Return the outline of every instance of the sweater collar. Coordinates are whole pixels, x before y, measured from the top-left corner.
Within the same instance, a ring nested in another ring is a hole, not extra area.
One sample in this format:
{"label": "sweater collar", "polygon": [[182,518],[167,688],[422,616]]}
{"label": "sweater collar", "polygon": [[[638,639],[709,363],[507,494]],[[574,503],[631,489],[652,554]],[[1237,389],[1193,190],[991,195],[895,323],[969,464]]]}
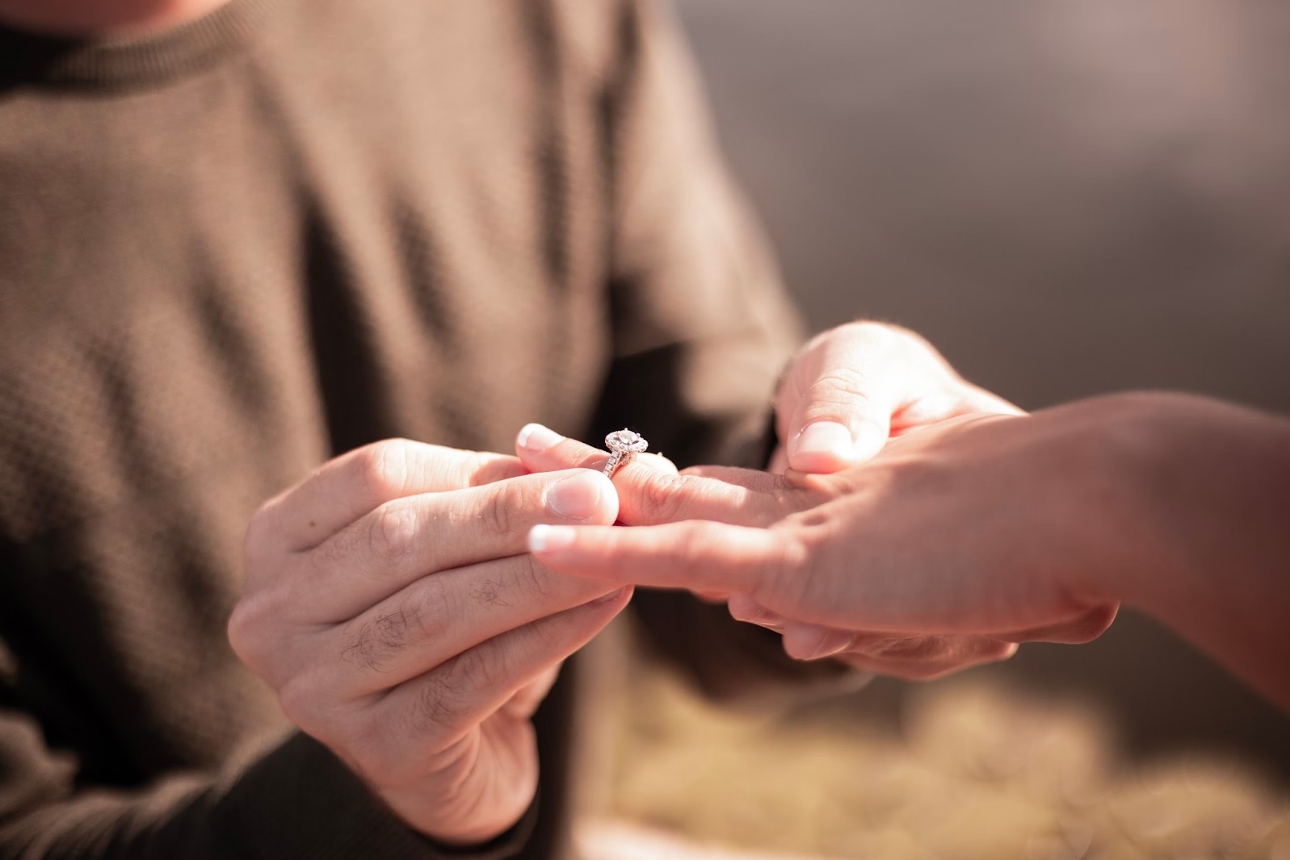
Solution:
{"label": "sweater collar", "polygon": [[23,84],[96,89],[132,88],[156,86],[210,67],[249,44],[274,0],[234,0],[203,17],[160,34],[126,39],[71,39],[32,34],[0,25],[0,89]]}

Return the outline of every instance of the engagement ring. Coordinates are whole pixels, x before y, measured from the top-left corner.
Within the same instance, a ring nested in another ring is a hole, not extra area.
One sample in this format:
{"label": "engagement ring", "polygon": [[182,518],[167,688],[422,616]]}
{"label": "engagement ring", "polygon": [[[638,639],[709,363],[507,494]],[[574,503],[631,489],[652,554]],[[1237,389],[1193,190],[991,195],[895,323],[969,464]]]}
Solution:
{"label": "engagement ring", "polygon": [[613,473],[619,466],[625,464],[634,454],[646,452],[649,443],[640,435],[628,429],[623,429],[609,434],[605,440],[606,447],[612,452],[610,458],[604,467],[603,474],[608,477],[612,477]]}

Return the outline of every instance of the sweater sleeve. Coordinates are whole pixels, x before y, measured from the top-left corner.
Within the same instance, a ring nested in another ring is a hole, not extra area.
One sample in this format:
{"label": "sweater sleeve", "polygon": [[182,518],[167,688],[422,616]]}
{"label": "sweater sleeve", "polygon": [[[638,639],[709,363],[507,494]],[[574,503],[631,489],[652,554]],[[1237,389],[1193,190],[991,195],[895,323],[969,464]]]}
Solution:
{"label": "sweater sleeve", "polygon": [[[773,441],[772,402],[776,380],[800,339],[799,320],[784,291],[772,255],[750,210],[727,175],[716,147],[691,61],[665,5],[647,0],[625,3],[620,32],[620,67],[608,93],[615,214],[612,295],[615,356],[597,416],[597,435],[626,425],[643,433],[655,449],[682,467],[700,462],[765,467]],[[761,699],[766,693],[862,682],[864,676],[833,661],[801,663],[785,656],[778,634],[732,620],[724,606],[709,606],[681,592],[641,591],[632,604],[654,653],[681,668],[704,692],[720,698]]]}
{"label": "sweater sleeve", "polygon": [[371,856],[400,860],[499,860],[518,854],[535,820],[536,803],[510,832],[487,845],[464,850],[437,846],[400,823],[326,747],[297,732],[243,768],[227,773],[177,772],[134,792],[78,783],[78,760],[71,754],[47,748],[36,720],[20,711],[0,708],[0,858],[7,860],[65,860],[169,858],[216,860],[231,858],[322,860]]}
{"label": "sweater sleeve", "polygon": [[762,466],[775,379],[800,339],[798,318],[782,287],[776,265],[752,213],[732,183],[718,153],[692,64],[666,6],[649,0],[622,3],[616,67],[606,89],[613,222],[610,281],[614,357],[597,415],[596,431],[629,426],[642,432],[656,450],[683,466],[703,461]]}

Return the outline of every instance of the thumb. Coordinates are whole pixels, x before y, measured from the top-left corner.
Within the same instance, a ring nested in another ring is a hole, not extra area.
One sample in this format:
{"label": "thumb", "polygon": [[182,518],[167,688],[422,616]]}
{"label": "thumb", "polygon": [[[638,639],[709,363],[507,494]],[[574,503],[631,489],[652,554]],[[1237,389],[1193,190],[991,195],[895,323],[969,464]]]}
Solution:
{"label": "thumb", "polygon": [[821,474],[837,472],[865,462],[882,450],[890,435],[891,407],[877,390],[873,380],[850,368],[824,367],[803,389],[786,428],[787,456],[790,467],[798,472]]}

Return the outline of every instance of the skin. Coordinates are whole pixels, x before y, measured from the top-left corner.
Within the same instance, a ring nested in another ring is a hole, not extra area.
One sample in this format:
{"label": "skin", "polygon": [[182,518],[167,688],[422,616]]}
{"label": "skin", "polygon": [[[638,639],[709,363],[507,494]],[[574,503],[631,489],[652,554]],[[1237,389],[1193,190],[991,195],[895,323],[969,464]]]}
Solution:
{"label": "skin", "polygon": [[0,22],[31,32],[67,37],[108,37],[142,35],[166,30],[191,22],[227,4],[227,0],[85,0],[0,0]]}
{"label": "skin", "polygon": [[955,417],[979,414],[1023,414],[1016,406],[964,380],[926,340],[903,328],[871,322],[857,322],[825,331],[806,344],[790,363],[778,388],[775,404],[777,436],[785,442],[773,457],[770,471],[780,475],[789,469],[806,474],[829,474],[861,464],[879,453],[889,440]]}
{"label": "skin", "polygon": [[[785,504],[811,506],[822,500],[831,483],[826,474],[840,475],[878,454],[889,439],[900,439],[948,422],[973,417],[1022,414],[1015,406],[963,380],[925,340],[901,328],[868,322],[838,326],[810,341],[789,364],[776,397],[777,431],[787,443],[773,454],[771,473],[724,469],[690,469],[677,477],[675,467],[659,458],[640,457],[617,472],[613,478],[620,491],[620,522],[639,527],[694,517],[769,527],[789,510],[763,503],[763,494],[785,498]],[[913,679],[931,678],[974,665],[1005,659],[1016,651],[1016,642],[973,633],[902,631],[829,631],[829,640],[817,643],[822,633],[769,611],[748,594],[721,586],[709,588],[696,579],[690,589],[707,601],[728,601],[733,616],[783,632],[788,654],[805,660],[829,655],[858,668]],[[529,427],[517,448],[521,461],[535,471],[582,466],[600,469],[606,454],[542,428]],[[1103,631],[1115,614],[1113,604],[1041,633],[1057,641],[1085,641]],[[716,479],[711,483],[696,480],[707,475]]]}
{"label": "skin", "polygon": [[[538,767],[530,717],[553,682],[562,660],[596,634],[630,600],[630,590],[556,576],[524,553],[524,536],[534,523],[614,522],[618,504],[611,484],[583,488],[585,519],[563,517],[552,508],[550,494],[560,475],[532,476],[517,460],[392,440],[348,454],[264,506],[250,524],[246,541],[246,589],[228,624],[230,641],[241,659],[276,691],[289,719],[331,748],[410,826],[441,841],[463,844],[486,841],[510,828],[533,800]],[[828,472],[865,460],[887,437],[953,414],[1013,407],[965,384],[916,336],[877,325],[843,327],[841,337],[816,339],[789,368],[777,402],[781,436],[791,443],[776,455],[775,468]],[[154,34],[190,23],[227,5],[225,0],[0,0],[0,23],[32,32],[71,38],[127,38]],[[643,457],[664,472],[676,473],[666,461]],[[894,385],[889,382],[884,366],[902,368]],[[920,380],[918,391],[901,390],[905,378]],[[855,409],[855,392],[870,398],[866,409]]]}
{"label": "skin", "polygon": [[[1266,612],[1287,607],[1283,576],[1271,600],[1261,570],[1287,557],[1283,544],[1259,540],[1267,509],[1254,504],[1231,529],[1251,542],[1234,548],[1200,503],[1189,517],[1157,499],[1143,499],[1088,472],[1061,473],[1067,457],[1097,445],[1051,441],[1063,434],[1050,418],[984,420],[983,415],[1019,415],[1017,408],[962,380],[926,342],[904,330],[864,322],[832,330],[808,344],[789,367],[776,399],[779,448],[767,473],[676,469],[658,458],[641,457],[618,474],[623,510],[611,483],[574,466],[600,467],[604,455],[531,426],[520,436],[520,460],[392,440],[349,453],[261,508],[246,537],[246,589],[229,622],[229,638],[240,658],[275,690],[289,719],[335,751],[409,826],[446,843],[484,842],[512,827],[534,798],[538,765],[531,718],[565,659],[603,628],[629,601],[632,582],[687,588],[728,603],[735,617],[782,631],[789,654],[805,659],[834,656],[860,667],[910,677],[929,677],[1011,655],[1021,640],[1086,641],[1111,623],[1121,592],[1157,596],[1140,569],[1179,574],[1187,586],[1160,600],[1162,611],[1287,703],[1284,685],[1285,639]],[[61,37],[127,38],[163,32],[211,14],[229,0],[0,0],[0,23]],[[1213,596],[1202,565],[1161,561],[1173,549],[1144,529],[1124,529],[1138,515],[1191,546],[1205,534],[1204,553],[1239,572],[1234,588]],[[1108,504],[1092,516],[1077,503],[1121,502],[1134,497],[1140,506]],[[1090,571],[1122,573],[1113,589]],[[604,529],[618,518],[646,529]],[[1107,522],[1113,510],[1125,518],[1118,533]],[[1246,646],[1233,645],[1232,626],[1245,632]],[[997,511],[981,530],[980,511]]]}
{"label": "skin", "polygon": [[[462,845],[486,841],[510,829],[534,799],[538,766],[531,716],[549,689],[563,660],[597,634],[630,600],[631,586],[554,573],[525,551],[532,526],[661,522],[670,502],[658,496],[659,509],[649,509],[649,483],[620,499],[609,478],[576,466],[602,466],[605,454],[530,424],[516,441],[521,458],[459,451],[395,439],[344,455],[262,507],[250,523],[245,544],[246,589],[229,622],[229,639],[240,658],[275,690],[289,719],[338,754],[408,825],[438,840]],[[865,421],[900,431],[972,411],[976,402],[1012,409],[962,382],[922,341],[906,333],[875,326],[848,326],[808,346],[787,373],[778,407],[794,414],[784,425],[792,438],[813,421],[838,420],[862,435]],[[995,640],[949,636],[920,655],[864,660],[857,647],[844,657],[859,665],[919,672],[1006,656]],[[778,456],[833,469],[865,454],[852,443],[825,435],[827,445],[803,444]],[[637,475],[683,481],[669,462],[646,454],[618,472],[619,485]],[[833,363],[886,363],[901,376],[894,381],[881,374],[853,378],[829,369]],[[847,404],[848,390],[858,380],[875,387],[859,391],[867,412]],[[758,472],[755,479],[782,483],[785,479]],[[805,379],[816,374],[828,376],[817,385]],[[796,368],[802,361],[814,363],[804,374]]]}
{"label": "skin", "polygon": [[617,514],[617,498],[607,478],[585,470],[528,475],[516,459],[394,440],[359,449],[327,464],[305,481],[266,504],[253,518],[245,540],[246,589],[229,622],[229,639],[240,658],[275,690],[288,719],[332,749],[410,826],[445,843],[472,844],[486,841],[508,830],[531,804],[537,786],[538,762],[531,716],[551,686],[562,661],[597,634],[629,601],[631,588],[553,574],[525,552],[525,534],[537,523],[613,523]]}
{"label": "skin", "polygon": [[[1203,398],[1162,394],[1131,394],[1083,401],[1025,416],[958,417],[892,441],[869,463],[827,475],[772,476],[743,470],[695,469],[673,476],[641,466],[616,478],[624,517],[650,527],[534,529],[529,547],[551,569],[605,581],[729,593],[734,616],[783,630],[787,653],[803,660],[838,654],[880,671],[883,649],[909,653],[925,666],[943,650],[944,672],[972,663],[956,652],[998,642],[997,658],[1025,641],[1082,642],[1104,631],[1121,601],[1160,617],[1283,707],[1290,709],[1290,545],[1290,421]],[[546,469],[591,456],[565,442],[543,453]]]}

